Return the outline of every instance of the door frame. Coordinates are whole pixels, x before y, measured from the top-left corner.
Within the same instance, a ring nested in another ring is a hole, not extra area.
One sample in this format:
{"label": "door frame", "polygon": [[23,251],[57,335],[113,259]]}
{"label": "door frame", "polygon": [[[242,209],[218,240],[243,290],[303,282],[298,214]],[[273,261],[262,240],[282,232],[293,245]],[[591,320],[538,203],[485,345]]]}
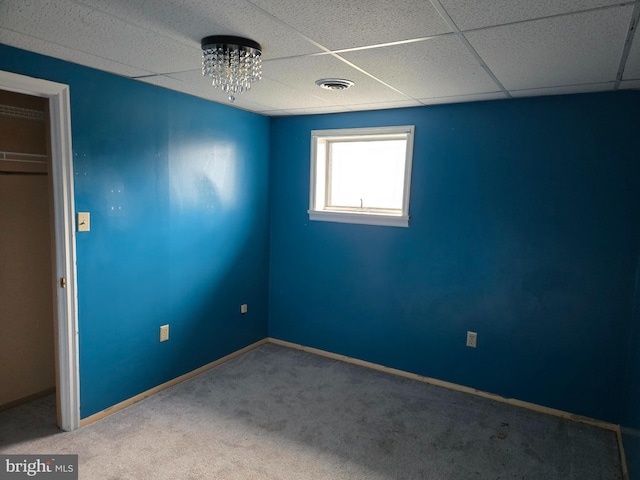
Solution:
{"label": "door frame", "polygon": [[53,82],[8,72],[0,71],[0,89],[41,97],[48,98],[50,114],[54,226],[57,330],[56,346],[57,356],[57,381],[60,418],[60,429],[70,432],[80,427],[78,332],[75,230],[74,186],[69,91],[68,85]]}

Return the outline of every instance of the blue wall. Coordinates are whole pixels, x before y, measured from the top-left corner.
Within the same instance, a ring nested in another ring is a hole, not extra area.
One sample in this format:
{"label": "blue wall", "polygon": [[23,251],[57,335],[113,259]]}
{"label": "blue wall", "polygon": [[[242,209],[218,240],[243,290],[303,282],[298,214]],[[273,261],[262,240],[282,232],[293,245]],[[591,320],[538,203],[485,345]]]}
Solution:
{"label": "blue wall", "polygon": [[[637,153],[639,93],[631,92],[527,99],[371,112],[273,119],[271,163],[271,267],[269,332],[270,336],[615,423],[620,420],[620,406],[615,394],[623,389],[627,338],[631,316],[637,239],[636,222]],[[416,125],[409,229],[308,221],[310,130],[404,124]],[[478,349],[465,348],[466,330],[478,331]]]}
{"label": "blue wall", "polygon": [[[91,232],[77,234],[78,299],[79,307],[81,414],[83,418],[261,339],[267,335],[269,228],[269,119],[179,93],[0,45],[0,69],[70,85],[76,211],[91,211]],[[159,325],[170,323],[170,341],[159,344]],[[249,303],[249,314],[239,315],[240,303]]]}
{"label": "blue wall", "polygon": [[[637,151],[634,146],[640,132],[633,116],[640,106],[640,95],[634,92],[540,98],[346,114],[270,119],[127,79],[0,45],[0,69],[70,84],[77,211],[92,212],[92,231],[77,236],[82,418],[269,335],[527,401],[622,424],[632,473],[640,471],[636,434],[640,429],[640,323],[636,314],[629,344],[639,232]],[[311,222],[307,218],[310,130],[404,124],[417,126],[409,229]],[[467,329],[479,332],[478,349],[463,346]],[[171,324],[171,341],[158,343],[158,326]],[[249,315],[238,315],[240,303],[250,303]],[[624,405],[615,395],[626,390]]]}

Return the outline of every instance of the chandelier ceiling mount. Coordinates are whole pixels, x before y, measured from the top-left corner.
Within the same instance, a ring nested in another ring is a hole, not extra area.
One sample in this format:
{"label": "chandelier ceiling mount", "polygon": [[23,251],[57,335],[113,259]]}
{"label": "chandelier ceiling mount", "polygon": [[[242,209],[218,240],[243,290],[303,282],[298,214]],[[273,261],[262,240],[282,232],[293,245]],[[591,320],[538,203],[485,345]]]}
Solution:
{"label": "chandelier ceiling mount", "polygon": [[203,38],[201,44],[203,54],[202,67],[203,76],[210,78],[214,87],[219,88],[229,95],[229,100],[234,103],[237,95],[249,90],[252,84],[262,79],[261,64],[262,51],[260,44],[252,40],[241,37],[216,35]]}

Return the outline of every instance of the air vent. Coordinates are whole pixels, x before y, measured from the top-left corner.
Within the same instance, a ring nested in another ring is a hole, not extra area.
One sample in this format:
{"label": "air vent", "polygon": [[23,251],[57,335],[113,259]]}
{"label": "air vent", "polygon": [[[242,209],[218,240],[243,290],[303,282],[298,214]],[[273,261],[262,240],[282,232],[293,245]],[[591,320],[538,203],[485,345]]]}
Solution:
{"label": "air vent", "polygon": [[322,88],[329,90],[339,91],[340,90],[345,90],[349,88],[354,85],[354,82],[345,79],[331,78],[326,79],[321,79],[316,81],[315,83]]}

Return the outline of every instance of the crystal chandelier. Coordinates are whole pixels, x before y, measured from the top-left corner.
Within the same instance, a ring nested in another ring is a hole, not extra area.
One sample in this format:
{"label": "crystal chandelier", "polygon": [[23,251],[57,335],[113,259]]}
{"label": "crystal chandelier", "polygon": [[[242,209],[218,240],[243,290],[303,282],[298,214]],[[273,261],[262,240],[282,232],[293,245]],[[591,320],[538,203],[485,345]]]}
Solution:
{"label": "crystal chandelier", "polygon": [[230,36],[209,36],[202,39],[201,44],[203,52],[202,72],[204,77],[211,77],[214,88],[220,88],[229,95],[229,100],[234,103],[236,95],[249,90],[252,83],[261,80],[261,47],[257,42],[240,37]]}

